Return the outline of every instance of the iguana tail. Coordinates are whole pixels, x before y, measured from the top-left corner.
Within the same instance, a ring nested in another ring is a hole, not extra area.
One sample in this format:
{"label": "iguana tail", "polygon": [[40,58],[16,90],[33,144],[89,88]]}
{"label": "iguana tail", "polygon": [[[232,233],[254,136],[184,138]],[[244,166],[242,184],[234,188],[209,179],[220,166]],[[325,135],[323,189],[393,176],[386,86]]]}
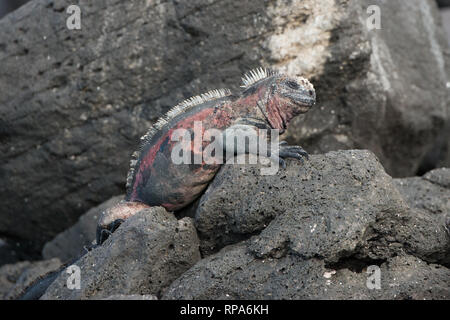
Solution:
{"label": "iguana tail", "polygon": [[85,247],[85,251],[75,258],[64,264],[56,270],[48,273],[40,277],[35,280],[27,287],[23,290],[21,294],[17,296],[16,300],[38,300],[45,293],[48,288],[65,269],[69,266],[74,264],[88,252],[98,246],[96,245],[92,245],[88,247]]}

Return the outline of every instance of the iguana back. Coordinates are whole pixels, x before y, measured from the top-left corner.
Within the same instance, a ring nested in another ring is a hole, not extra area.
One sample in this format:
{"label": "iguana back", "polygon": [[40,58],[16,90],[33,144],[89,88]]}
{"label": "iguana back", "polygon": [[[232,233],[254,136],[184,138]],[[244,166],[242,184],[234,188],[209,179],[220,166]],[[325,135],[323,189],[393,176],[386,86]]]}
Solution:
{"label": "iguana back", "polygon": [[[231,116],[230,103],[232,99],[230,90],[223,89],[209,92],[200,96],[197,96],[183,102],[172,109],[151,128],[146,135],[142,137],[141,147],[134,155],[131,161],[131,168],[128,175],[126,200],[141,202],[151,206],[162,206],[171,211],[178,210],[194,200],[204,189],[220,167],[220,164],[212,165],[204,163],[200,164],[174,164],[171,158],[173,147],[179,141],[173,141],[173,133],[179,129],[188,129],[193,135],[202,136],[205,130],[213,128],[223,130],[234,120]],[[202,124],[201,129],[194,133],[194,121]],[[195,153],[203,152],[192,147],[192,159]]]}

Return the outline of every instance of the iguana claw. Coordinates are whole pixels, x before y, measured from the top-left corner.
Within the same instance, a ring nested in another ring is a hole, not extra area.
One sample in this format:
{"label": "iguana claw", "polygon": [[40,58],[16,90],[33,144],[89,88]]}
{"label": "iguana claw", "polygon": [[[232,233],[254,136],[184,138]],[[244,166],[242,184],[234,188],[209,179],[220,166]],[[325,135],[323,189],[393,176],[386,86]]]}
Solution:
{"label": "iguana claw", "polygon": [[279,158],[279,162],[280,166],[284,169],[286,169],[286,163],[284,159],[280,157]]}
{"label": "iguana claw", "polygon": [[294,158],[300,160],[304,165],[304,159],[305,157],[308,161],[309,160],[309,156],[307,152],[302,148],[299,146],[289,146],[280,143],[280,148],[279,155],[280,159],[283,158]]}

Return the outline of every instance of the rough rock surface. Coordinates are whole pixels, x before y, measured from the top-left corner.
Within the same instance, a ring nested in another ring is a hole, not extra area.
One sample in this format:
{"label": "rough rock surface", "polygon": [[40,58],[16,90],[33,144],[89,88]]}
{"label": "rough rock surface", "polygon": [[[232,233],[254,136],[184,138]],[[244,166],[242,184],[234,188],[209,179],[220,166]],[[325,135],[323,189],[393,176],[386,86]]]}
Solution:
{"label": "rough rock surface", "polygon": [[74,223],[83,212],[116,194],[122,193],[130,155],[148,126],[173,105],[185,97],[219,87],[238,88],[242,72],[260,65],[272,67],[311,78],[317,89],[318,107],[293,125],[286,136],[291,141],[299,141],[309,152],[322,152],[344,148],[367,148],[376,153],[389,173],[398,176],[410,175],[433,166],[442,158],[445,141],[442,129],[448,116],[446,81],[448,74],[448,56],[435,2],[431,0],[404,0],[379,2],[382,13],[382,30],[367,31],[366,25],[368,0],[360,0],[230,1],[195,0],[191,1],[90,1],[81,4],[81,30],[69,30],[66,26],[68,0],[34,0],[0,20],[0,143],[0,199],[2,206],[0,233],[4,238],[20,242],[22,250],[40,254],[43,244]]}
{"label": "rough rock surface", "polygon": [[14,264],[6,264],[0,267],[0,299],[4,299],[8,293],[15,284],[22,273],[31,263],[27,261],[23,261],[25,262],[21,262]]}
{"label": "rough rock surface", "polygon": [[[310,257],[318,255],[327,257],[327,261],[336,261],[352,252],[359,246],[368,246],[365,250],[370,259],[383,259],[400,249],[412,252],[426,261],[450,266],[450,243],[446,228],[446,220],[450,211],[449,169],[444,168],[431,171],[422,178],[391,179],[373,154],[367,151],[340,151],[314,156],[303,165],[297,161],[292,160],[287,170],[272,176],[259,176],[260,166],[224,166],[201,198],[195,214],[195,222],[201,241],[201,250],[204,256],[217,251],[226,245],[237,242],[263,230],[253,245],[260,256],[283,254],[287,250],[297,250],[300,255]],[[333,256],[327,256],[328,249],[333,252]],[[369,250],[379,251],[376,255]]]}
{"label": "rough rock surface", "polygon": [[161,299],[421,299],[450,299],[450,270],[439,265],[430,265],[419,259],[412,256],[396,256],[386,262],[380,264],[381,278],[381,290],[367,288],[367,266],[377,264],[373,262],[366,263],[359,269],[352,270],[346,267],[327,266],[320,258],[305,259],[293,252],[277,258],[259,258],[254,256],[248,248],[251,242],[247,241],[234,245],[228,246],[216,254],[203,259],[173,283]]}
{"label": "rough rock surface", "polygon": [[97,223],[101,213],[106,209],[114,205],[123,199],[123,195],[112,198],[98,206],[91,209],[80,217],[77,223],[68,229],[59,234],[53,239],[45,244],[43,248],[42,255],[44,259],[50,259],[56,257],[60,259],[64,263],[65,263],[79,256],[85,252],[85,248],[90,246],[96,238],[96,231]]}
{"label": "rough rock surface", "polygon": [[[200,201],[195,218],[204,255],[225,248],[203,259],[173,283],[162,298],[166,299],[300,299],[304,298],[321,299],[450,299],[450,236],[445,229],[445,216],[449,211],[450,189],[443,187],[449,183],[449,169],[434,170],[421,178],[393,179],[387,175],[378,161],[371,152],[349,150],[313,156],[304,166],[295,161],[290,162],[286,171],[274,176],[260,176],[258,166],[229,166],[222,168]],[[381,290],[369,290],[366,285],[368,267],[374,265],[381,267]]]}
{"label": "rough rock surface", "polygon": [[60,260],[56,258],[48,260],[31,262],[25,261],[14,264],[8,264],[0,267],[0,300],[9,299],[16,299],[29,286],[37,279],[52,271],[56,271],[61,265]]}
{"label": "rough rock surface", "polygon": [[41,299],[99,299],[106,298],[112,295],[146,295],[150,294],[159,296],[165,288],[200,259],[198,239],[191,218],[176,219],[172,213],[167,212],[161,206],[141,211],[123,223],[117,230],[103,245],[92,250],[75,263],[81,270],[81,290],[69,290],[66,285],[68,275],[64,272],[53,282]]}
{"label": "rough rock surface", "polygon": [[401,179],[394,179],[396,186],[411,208],[410,216],[412,220],[407,224],[414,227],[407,236],[407,244],[415,253],[418,256],[429,262],[437,262],[450,268],[450,243],[449,239],[450,231],[450,168],[444,168],[431,171],[421,177],[416,177]]}
{"label": "rough rock surface", "polygon": [[287,250],[295,250],[301,255],[310,257],[319,254],[326,257],[326,251],[331,250],[334,256],[332,260],[337,261],[340,256],[352,251],[362,240],[371,224],[384,212],[394,212],[403,217],[407,210],[407,206],[393,184],[390,176],[386,174],[376,157],[369,151],[345,151],[312,156],[303,166],[300,161],[290,160],[286,170],[280,169],[277,175],[260,176],[260,165],[226,165],[221,169],[200,200],[195,217],[195,222],[201,241],[202,254],[209,254],[228,244],[237,242],[263,230],[254,243],[260,256],[283,254]]}

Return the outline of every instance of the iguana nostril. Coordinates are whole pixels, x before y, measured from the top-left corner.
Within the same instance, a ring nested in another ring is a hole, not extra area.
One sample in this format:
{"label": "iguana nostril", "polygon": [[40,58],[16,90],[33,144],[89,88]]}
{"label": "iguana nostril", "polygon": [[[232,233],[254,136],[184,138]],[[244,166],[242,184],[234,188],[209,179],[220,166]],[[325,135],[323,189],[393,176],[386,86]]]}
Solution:
{"label": "iguana nostril", "polygon": [[313,96],[314,92],[311,90],[309,90],[309,95],[312,96]]}

